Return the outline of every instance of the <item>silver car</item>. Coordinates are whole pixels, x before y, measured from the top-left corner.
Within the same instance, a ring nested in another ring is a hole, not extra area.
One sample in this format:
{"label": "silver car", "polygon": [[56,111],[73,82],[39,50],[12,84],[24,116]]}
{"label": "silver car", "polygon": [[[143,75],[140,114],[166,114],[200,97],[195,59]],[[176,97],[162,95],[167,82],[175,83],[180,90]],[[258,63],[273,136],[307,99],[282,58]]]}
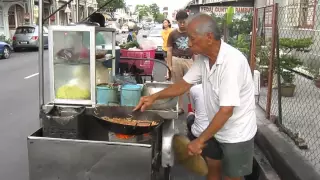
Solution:
{"label": "silver car", "polygon": [[[13,37],[13,42],[12,44],[14,51],[18,51],[23,48],[29,49],[34,48],[39,48],[39,41],[38,34],[39,26],[35,25],[34,26],[30,25],[23,25],[25,26],[21,26],[17,27],[15,33]],[[48,48],[48,29],[45,27],[43,27],[43,38],[44,48]]]}

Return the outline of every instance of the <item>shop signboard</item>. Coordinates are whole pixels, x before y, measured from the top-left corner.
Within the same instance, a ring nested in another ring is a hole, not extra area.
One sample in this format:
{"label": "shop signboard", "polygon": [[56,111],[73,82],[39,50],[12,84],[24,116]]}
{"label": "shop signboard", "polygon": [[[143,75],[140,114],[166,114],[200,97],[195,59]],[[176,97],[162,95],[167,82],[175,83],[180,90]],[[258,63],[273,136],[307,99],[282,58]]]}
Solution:
{"label": "shop signboard", "polygon": [[[200,12],[205,13],[218,15],[216,16],[219,16],[223,15],[227,12],[228,6],[200,6]],[[234,7],[234,14],[236,14],[238,15],[252,13],[253,11],[253,7]]]}

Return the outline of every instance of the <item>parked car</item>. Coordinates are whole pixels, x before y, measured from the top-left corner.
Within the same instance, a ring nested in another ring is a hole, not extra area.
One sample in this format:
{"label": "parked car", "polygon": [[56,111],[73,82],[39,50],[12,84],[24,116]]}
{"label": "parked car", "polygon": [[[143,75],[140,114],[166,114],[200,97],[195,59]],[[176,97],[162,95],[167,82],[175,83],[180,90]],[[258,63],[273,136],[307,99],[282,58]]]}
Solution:
{"label": "parked car", "polygon": [[[14,51],[18,51],[23,48],[28,49],[32,49],[39,48],[39,43],[38,34],[39,26],[35,25],[23,25],[25,26],[21,26],[17,27],[14,35],[12,41],[13,39],[13,47]],[[45,27],[43,27],[43,40],[44,48],[48,48],[48,29]]]}
{"label": "parked car", "polygon": [[153,28],[145,35],[143,35],[143,38],[147,38],[149,40],[153,41],[156,45],[157,46],[156,53],[156,59],[163,59],[163,50],[162,48],[163,44],[163,40],[161,34],[162,28],[160,29],[159,27],[155,27]]}
{"label": "parked car", "polygon": [[5,42],[0,41],[0,57],[6,59],[8,59],[10,56],[13,49],[11,45]]}

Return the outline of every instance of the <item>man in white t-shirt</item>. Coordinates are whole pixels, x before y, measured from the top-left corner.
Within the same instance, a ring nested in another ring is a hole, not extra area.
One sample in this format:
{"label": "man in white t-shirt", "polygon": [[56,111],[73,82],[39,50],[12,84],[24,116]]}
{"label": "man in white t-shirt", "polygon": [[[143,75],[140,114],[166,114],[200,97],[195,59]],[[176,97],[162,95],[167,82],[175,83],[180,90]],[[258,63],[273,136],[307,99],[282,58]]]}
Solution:
{"label": "man in white t-shirt", "polygon": [[188,18],[187,23],[187,32],[189,39],[188,44],[193,53],[198,55],[192,66],[185,75],[182,80],[161,91],[150,96],[142,97],[135,110],[141,109],[143,111],[157,100],[171,97],[175,97],[185,93],[191,88],[192,84],[202,83],[204,96],[204,104],[210,123],[208,127],[195,139],[189,143],[188,148],[190,155],[194,155],[201,154],[206,157],[209,171],[207,177],[208,180],[220,180],[223,176],[225,180],[239,180],[244,176],[251,174],[252,170],[254,143],[254,137],[257,130],[255,108],[254,86],[252,74],[247,60],[240,51],[222,41],[218,26],[212,17],[206,14],[199,13]]}
{"label": "man in white t-shirt", "polygon": [[196,84],[190,88],[190,99],[193,109],[194,107],[194,112],[189,113],[187,117],[188,136],[190,140],[193,140],[200,136],[203,131],[207,128],[210,122],[209,120],[208,122],[208,118],[204,104],[204,100],[202,84]]}

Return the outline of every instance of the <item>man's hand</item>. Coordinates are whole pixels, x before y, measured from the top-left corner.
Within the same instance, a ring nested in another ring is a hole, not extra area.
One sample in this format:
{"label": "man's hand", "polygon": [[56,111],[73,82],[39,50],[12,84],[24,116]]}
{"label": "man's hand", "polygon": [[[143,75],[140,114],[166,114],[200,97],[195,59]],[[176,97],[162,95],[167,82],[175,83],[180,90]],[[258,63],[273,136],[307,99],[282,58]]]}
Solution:
{"label": "man's hand", "polygon": [[202,153],[202,150],[205,146],[204,142],[203,142],[198,138],[192,141],[188,144],[188,149],[189,155],[198,155]]}
{"label": "man's hand", "polygon": [[140,98],[140,100],[138,104],[134,109],[133,111],[136,111],[140,109],[143,112],[144,111],[155,102],[156,98],[152,95],[148,96],[145,96]]}

